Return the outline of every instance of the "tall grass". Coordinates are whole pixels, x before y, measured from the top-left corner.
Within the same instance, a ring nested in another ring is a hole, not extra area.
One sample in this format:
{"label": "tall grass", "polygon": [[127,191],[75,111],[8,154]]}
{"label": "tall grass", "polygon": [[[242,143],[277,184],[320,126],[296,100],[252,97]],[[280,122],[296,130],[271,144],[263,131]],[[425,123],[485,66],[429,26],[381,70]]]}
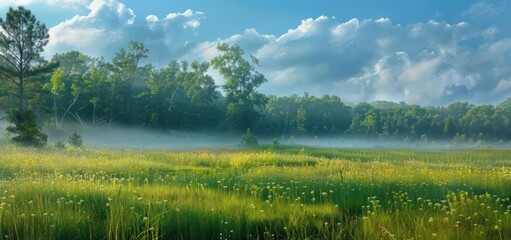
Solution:
{"label": "tall grass", "polygon": [[46,150],[0,146],[0,236],[9,239],[511,239],[510,205],[511,181],[510,150],[438,151],[331,149],[310,149],[294,148],[266,150],[228,151],[167,152],[163,151],[113,151],[92,149]]}

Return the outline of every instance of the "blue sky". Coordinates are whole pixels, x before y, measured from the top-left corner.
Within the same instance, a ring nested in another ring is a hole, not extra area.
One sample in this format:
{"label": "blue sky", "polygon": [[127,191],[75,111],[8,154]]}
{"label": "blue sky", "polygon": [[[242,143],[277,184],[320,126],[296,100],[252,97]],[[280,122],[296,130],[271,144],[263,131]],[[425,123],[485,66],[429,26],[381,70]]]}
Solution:
{"label": "blue sky", "polygon": [[[428,105],[443,105],[456,101],[497,104],[511,97],[511,9],[509,1],[429,0],[350,1],[332,0],[248,0],[244,1],[206,0],[1,0],[0,5],[0,16],[4,16],[9,6],[23,5],[32,10],[36,17],[50,28],[51,39],[44,54],[49,59],[54,53],[78,50],[90,55],[110,57],[130,40],[142,41],[150,50],[149,62],[162,67],[173,59],[181,59],[206,61],[218,54],[214,47],[221,41],[238,44],[261,61],[259,70],[270,80],[261,89],[263,93],[282,95],[308,92],[315,95],[334,94],[350,102],[381,100],[400,101]],[[219,75],[211,72],[219,85],[223,81]]]}

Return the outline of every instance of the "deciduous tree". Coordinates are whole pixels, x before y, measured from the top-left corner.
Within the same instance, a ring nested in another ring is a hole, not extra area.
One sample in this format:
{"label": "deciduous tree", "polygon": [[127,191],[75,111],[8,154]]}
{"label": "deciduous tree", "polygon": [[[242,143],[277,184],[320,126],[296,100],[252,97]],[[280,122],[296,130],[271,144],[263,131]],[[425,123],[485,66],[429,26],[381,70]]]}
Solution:
{"label": "deciduous tree", "polygon": [[219,71],[221,75],[225,78],[226,82],[222,87],[226,93],[227,105],[227,121],[230,126],[234,126],[239,130],[244,130],[251,127],[255,122],[258,116],[256,108],[263,106],[266,102],[266,96],[257,92],[257,88],[267,81],[264,75],[255,70],[254,65],[258,65],[258,59],[251,55],[251,61],[246,61],[244,52],[239,45],[230,46],[228,43],[220,43],[217,47],[221,54],[210,61],[212,66]]}

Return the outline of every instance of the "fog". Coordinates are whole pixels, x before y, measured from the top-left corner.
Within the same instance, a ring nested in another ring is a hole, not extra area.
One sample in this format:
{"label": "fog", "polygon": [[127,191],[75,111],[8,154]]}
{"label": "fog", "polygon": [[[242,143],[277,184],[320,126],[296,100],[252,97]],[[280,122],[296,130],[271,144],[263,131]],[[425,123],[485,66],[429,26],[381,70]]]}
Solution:
{"label": "fog", "polygon": [[[172,130],[162,131],[150,130],[138,127],[130,127],[95,125],[87,125],[83,127],[73,122],[65,123],[63,129],[58,130],[45,126],[44,131],[48,136],[48,143],[52,145],[59,141],[67,143],[69,137],[75,130],[82,136],[83,142],[86,147],[109,149],[157,150],[188,151],[203,149],[237,149],[239,145],[241,134],[230,134],[215,132],[203,132],[177,131]],[[468,141],[463,144],[454,144],[450,141],[409,141],[386,139],[369,139],[340,136],[334,137],[312,136],[292,136],[283,135],[277,136],[257,137],[260,144],[271,144],[274,138],[278,140],[279,144],[308,146],[322,148],[356,148],[379,149],[415,149],[434,150],[488,148],[509,148],[511,143],[483,142]],[[6,139],[6,129],[9,125],[3,112],[0,112],[0,136],[2,140]]]}
{"label": "fog", "polygon": [[[232,135],[209,133],[198,133],[168,130],[170,131],[157,131],[134,127],[106,126],[87,126],[84,131],[82,128],[75,128],[82,137],[84,146],[98,148],[116,149],[159,150],[186,151],[206,148],[217,149],[227,149],[236,148],[239,142],[239,138]],[[61,141],[66,143],[73,130],[68,129],[57,131],[48,131],[49,139],[52,142]]]}
{"label": "fog", "polygon": [[[60,141],[66,142],[75,128],[82,137],[85,146],[94,148],[117,149],[152,150],[190,151],[202,149],[234,149],[239,148],[241,134],[228,134],[216,132],[202,132],[176,131],[172,130],[164,131],[149,130],[144,128],[112,126],[113,127],[101,126],[86,126],[85,130],[78,126],[57,132],[53,131],[47,131],[50,144]],[[272,144],[273,139],[277,139],[279,144],[308,146],[320,148],[355,148],[378,149],[408,149],[439,150],[456,149],[493,148],[509,147],[509,143],[497,143],[475,142],[468,141],[463,144],[454,144],[450,141],[409,141],[386,139],[369,139],[341,136],[333,137],[311,136],[301,136],[303,137],[282,135],[273,137],[257,137],[260,144]]]}
{"label": "fog", "polygon": [[[410,149],[437,150],[460,149],[494,148],[510,148],[510,143],[484,142],[480,142],[468,141],[464,143],[455,144],[451,141],[444,140],[432,141],[422,141],[418,140],[412,141],[407,141],[400,139],[385,138],[379,139],[356,137],[347,136],[327,137],[310,137],[312,136],[304,137],[285,137],[278,138],[279,143],[284,144],[308,146],[320,148],[345,148],[368,149]],[[271,140],[267,139],[259,142],[266,143],[271,143]]]}

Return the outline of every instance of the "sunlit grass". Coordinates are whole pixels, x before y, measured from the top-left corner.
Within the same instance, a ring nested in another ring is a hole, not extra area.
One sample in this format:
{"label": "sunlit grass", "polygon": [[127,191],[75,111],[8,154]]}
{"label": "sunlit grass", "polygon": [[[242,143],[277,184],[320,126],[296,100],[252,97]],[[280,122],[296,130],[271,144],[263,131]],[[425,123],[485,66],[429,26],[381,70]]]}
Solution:
{"label": "sunlit grass", "polygon": [[241,152],[203,150],[195,152],[135,151],[114,151],[91,149],[43,150],[5,146],[0,146],[0,237],[19,239],[511,239],[510,201],[511,187],[510,150],[428,151],[397,150],[317,149],[290,148],[247,150]]}

